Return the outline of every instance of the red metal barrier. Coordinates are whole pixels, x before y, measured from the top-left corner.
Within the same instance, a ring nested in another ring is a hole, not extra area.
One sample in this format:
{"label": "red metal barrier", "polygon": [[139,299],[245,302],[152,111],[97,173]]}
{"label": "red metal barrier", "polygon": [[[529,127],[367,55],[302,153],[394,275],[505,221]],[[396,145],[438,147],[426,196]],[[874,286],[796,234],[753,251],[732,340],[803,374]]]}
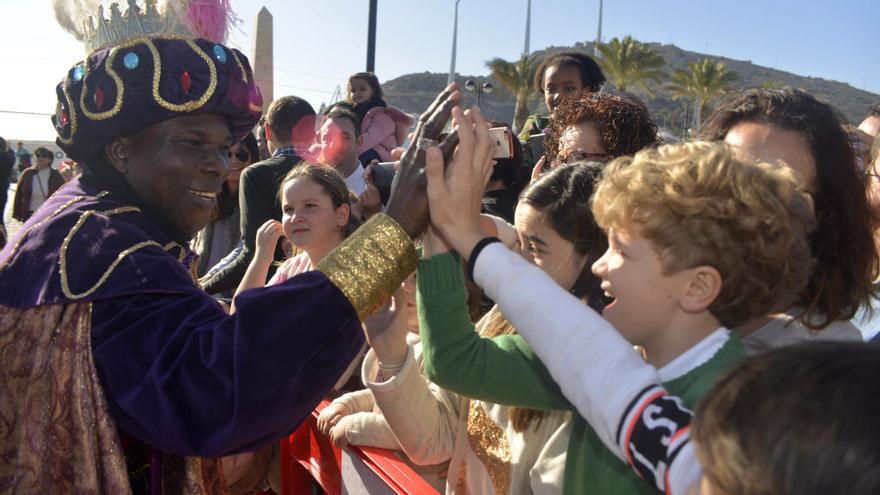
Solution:
{"label": "red metal barrier", "polygon": [[[297,495],[310,492],[311,483],[316,481],[327,495],[340,495],[342,491],[341,480],[341,451],[333,446],[327,437],[320,433],[317,428],[317,418],[321,410],[330,404],[325,399],[312,413],[306,421],[289,437],[280,442],[282,495]],[[438,495],[437,491],[391,451],[379,448],[350,446],[346,449],[357,457],[388,486],[391,491],[399,495]]]}

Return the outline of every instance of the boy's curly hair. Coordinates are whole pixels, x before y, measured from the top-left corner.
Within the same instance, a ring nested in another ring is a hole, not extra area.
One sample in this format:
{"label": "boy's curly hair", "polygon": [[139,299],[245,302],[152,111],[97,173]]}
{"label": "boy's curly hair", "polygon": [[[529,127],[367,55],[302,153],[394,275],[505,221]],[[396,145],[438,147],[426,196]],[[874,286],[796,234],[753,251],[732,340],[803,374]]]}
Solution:
{"label": "boy's curly hair", "polygon": [[699,142],[666,145],[616,160],[607,166],[592,203],[595,220],[603,229],[616,228],[633,229],[651,242],[667,274],[702,265],[716,267],[722,278],[722,289],[708,310],[726,327],[732,328],[749,320],[788,307],[808,281],[814,264],[807,237],[815,224],[810,196],[800,191],[794,173],[786,167],[739,162],[724,145]]}
{"label": "boy's curly hair", "polygon": [[642,102],[620,95],[606,92],[592,93],[582,92],[579,96],[563,99],[551,115],[550,126],[545,141],[547,160],[551,161],[556,158],[561,149],[560,140],[567,128],[586,122],[594,124],[600,134],[603,146],[612,158],[633,154],[658,142],[657,127],[651,119],[647,108]]}

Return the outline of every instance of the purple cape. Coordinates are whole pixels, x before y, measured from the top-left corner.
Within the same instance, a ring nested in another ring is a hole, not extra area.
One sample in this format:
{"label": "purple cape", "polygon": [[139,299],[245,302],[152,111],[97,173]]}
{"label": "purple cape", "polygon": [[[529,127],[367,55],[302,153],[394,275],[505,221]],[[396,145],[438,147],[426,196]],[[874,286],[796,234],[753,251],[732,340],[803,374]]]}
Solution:
{"label": "purple cape", "polygon": [[76,180],[57,191],[0,253],[0,306],[23,309],[44,305],[87,301],[92,303],[92,356],[112,417],[119,429],[163,451],[178,455],[210,457],[260,448],[292,432],[334,384],[364,344],[359,318],[343,293],[320,272],[308,272],[276,286],[254,289],[241,294],[236,301],[237,313],[229,316],[215,300],[195,285],[186,268],[195,258],[188,248],[174,244],[146,216],[136,210],[106,214],[127,206],[117,199]]}

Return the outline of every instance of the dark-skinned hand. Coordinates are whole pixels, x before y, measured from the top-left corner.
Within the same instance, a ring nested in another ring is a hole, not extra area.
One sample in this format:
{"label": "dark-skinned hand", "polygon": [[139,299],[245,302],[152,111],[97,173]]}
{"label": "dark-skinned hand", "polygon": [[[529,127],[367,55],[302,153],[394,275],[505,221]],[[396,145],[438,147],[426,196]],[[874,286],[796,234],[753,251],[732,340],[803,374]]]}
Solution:
{"label": "dark-skinned hand", "polygon": [[385,213],[394,219],[414,240],[428,228],[430,218],[426,190],[427,184],[425,171],[427,143],[432,142],[437,144],[446,162],[450,160],[458,141],[457,133],[453,132],[437,143],[450,117],[452,109],[458,103],[460,95],[456,84],[452,83],[442,92],[419,118],[411,143],[401,158],[399,168],[392,183],[390,196]]}

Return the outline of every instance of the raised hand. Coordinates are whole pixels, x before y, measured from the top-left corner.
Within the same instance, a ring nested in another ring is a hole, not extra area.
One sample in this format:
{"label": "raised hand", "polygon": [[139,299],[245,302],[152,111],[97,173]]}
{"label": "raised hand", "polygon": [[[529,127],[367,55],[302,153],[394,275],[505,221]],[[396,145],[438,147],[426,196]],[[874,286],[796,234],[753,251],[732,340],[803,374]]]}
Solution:
{"label": "raised hand", "polygon": [[460,96],[457,85],[453,83],[446,88],[420,117],[411,144],[400,159],[400,166],[394,178],[386,211],[413,239],[425,231],[429,223],[428,208],[426,193],[426,180],[424,171],[426,156],[426,149],[433,143],[439,145],[440,154],[449,160],[458,141],[456,134],[452,133],[441,142],[437,142]]}
{"label": "raised hand", "polygon": [[364,321],[364,329],[367,342],[372,348],[380,363],[391,364],[399,364],[405,361],[408,351],[408,345],[406,341],[406,336],[408,332],[405,299],[402,286],[396,291],[388,305],[378,311]]}
{"label": "raised hand", "polygon": [[439,147],[430,148],[427,158],[428,194],[430,206],[431,224],[442,236],[463,258],[467,258],[476,243],[485,236],[480,215],[480,198],[492,172],[493,162],[491,157],[492,145],[487,122],[476,107],[464,113],[459,108],[453,109],[453,118],[459,138],[458,147],[450,164],[444,169],[444,158]]}
{"label": "raised hand", "polygon": [[281,223],[275,219],[270,219],[263,224],[258,230],[256,236],[256,250],[255,257],[273,256],[278,240],[283,236],[283,229]]}
{"label": "raised hand", "polygon": [[546,155],[542,155],[533,168],[531,174],[530,181],[534,181],[538,179],[545,171],[544,171],[546,159]]}

